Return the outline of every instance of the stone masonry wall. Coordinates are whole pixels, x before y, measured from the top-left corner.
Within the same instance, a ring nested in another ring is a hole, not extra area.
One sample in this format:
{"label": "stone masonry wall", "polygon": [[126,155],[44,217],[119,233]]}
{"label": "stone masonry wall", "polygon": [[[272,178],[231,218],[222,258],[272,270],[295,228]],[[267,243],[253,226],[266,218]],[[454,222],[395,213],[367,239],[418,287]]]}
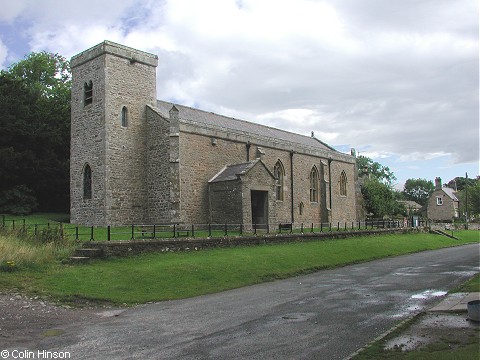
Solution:
{"label": "stone masonry wall", "polygon": [[[332,206],[331,215],[327,208],[330,204],[330,176],[328,166],[328,156],[322,157],[304,153],[302,148],[293,148],[293,211],[295,223],[312,222],[340,221],[344,218],[348,221],[356,221],[355,205],[356,201],[354,181],[355,169],[354,158],[349,162],[335,159],[331,161],[332,195]],[[209,132],[195,133],[193,129],[180,124],[180,165],[182,217],[182,222],[193,223],[207,223],[209,218],[208,187],[206,183],[226,165],[247,162],[247,141],[225,133],[213,131]],[[276,220],[287,223],[291,222],[292,212],[292,199],[291,150],[271,147],[267,144],[251,143],[249,150],[248,159],[253,160],[257,155],[257,147],[262,149],[261,159],[272,173],[275,165],[279,159],[282,163],[285,171],[284,182],[284,201],[275,200],[276,208]],[[319,171],[319,202],[310,203],[310,171],[314,165]],[[347,197],[340,197],[338,181],[343,170],[347,176]],[[303,210],[300,215],[300,206],[302,202]]]}
{"label": "stone masonry wall", "polygon": [[[112,225],[128,223],[138,223],[144,221],[147,201],[146,192],[146,105],[154,105],[156,101],[156,71],[157,56],[106,41],[72,58],[71,62],[73,79],[72,94],[72,155],[71,184],[73,221],[79,224]],[[82,176],[79,182],[79,169],[84,167],[86,163],[92,163],[93,183],[92,200],[85,200],[79,196],[83,191]],[[91,105],[83,106],[83,83],[93,81],[93,101]],[[127,126],[122,126],[122,110],[125,106],[127,110]]]}
{"label": "stone masonry wall", "polygon": [[171,223],[170,183],[169,178],[170,150],[169,146],[170,122],[159,115],[151,108],[147,106],[147,121],[148,125],[147,144],[147,185],[147,212],[145,222],[150,224]]}
{"label": "stone masonry wall", "polygon": [[212,183],[209,184],[209,208],[211,209],[209,223],[216,224],[232,224],[241,223],[242,211],[242,195],[241,180],[234,180],[232,181],[228,181]]}
{"label": "stone masonry wall", "polygon": [[[454,216],[455,212],[455,206],[454,201],[442,190],[435,190],[429,198],[427,204],[427,218],[434,220],[452,220]],[[437,197],[441,198],[443,202],[442,205],[437,205]]]}
{"label": "stone masonry wall", "polygon": [[[72,79],[71,120],[70,182],[71,211],[70,209],[71,222],[76,224],[101,225],[105,223],[106,194],[105,171],[105,125],[104,121],[105,93],[105,86],[104,57],[98,57],[87,63],[76,66],[72,60]],[[83,171],[87,164],[92,168],[92,199],[83,199]],[[93,85],[93,102],[88,105],[84,105],[84,84],[91,81]]]}

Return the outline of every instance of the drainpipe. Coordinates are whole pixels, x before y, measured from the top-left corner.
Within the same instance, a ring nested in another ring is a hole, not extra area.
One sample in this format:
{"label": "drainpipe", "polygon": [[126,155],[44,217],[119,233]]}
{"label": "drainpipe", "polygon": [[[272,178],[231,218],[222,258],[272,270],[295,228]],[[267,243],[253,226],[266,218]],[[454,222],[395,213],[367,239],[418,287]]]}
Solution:
{"label": "drainpipe", "polygon": [[246,146],[246,154],[247,162],[251,161],[250,160],[250,149],[251,145],[250,141],[247,141]]}
{"label": "drainpipe", "polygon": [[332,212],[333,212],[332,205],[332,187],[331,168],[331,164],[333,160],[332,157],[329,157],[328,161],[329,177],[329,199],[330,219],[328,220],[331,220]]}
{"label": "drainpipe", "polygon": [[294,221],[294,171],[293,160],[294,152],[292,149],[290,152],[290,159],[291,177],[290,175],[291,181],[291,187],[290,185],[291,191],[291,222],[293,225]]}

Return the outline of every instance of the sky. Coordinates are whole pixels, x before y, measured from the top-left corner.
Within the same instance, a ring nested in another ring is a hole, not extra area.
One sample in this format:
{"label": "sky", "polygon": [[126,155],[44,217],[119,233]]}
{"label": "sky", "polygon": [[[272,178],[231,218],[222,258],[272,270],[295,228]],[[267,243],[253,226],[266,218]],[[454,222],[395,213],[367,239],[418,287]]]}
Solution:
{"label": "sky", "polygon": [[359,155],[367,156],[392,170],[397,177],[396,188],[401,189],[408,178],[422,178],[433,181],[438,175],[445,183],[457,176],[479,176],[479,3],[474,0],[170,0],[15,0],[0,0],[0,68],[5,69],[31,52],[48,51],[68,58],[105,40],[113,41],[158,55],[157,82],[157,98],[310,136],[312,130],[316,137],[346,154],[354,147]]}

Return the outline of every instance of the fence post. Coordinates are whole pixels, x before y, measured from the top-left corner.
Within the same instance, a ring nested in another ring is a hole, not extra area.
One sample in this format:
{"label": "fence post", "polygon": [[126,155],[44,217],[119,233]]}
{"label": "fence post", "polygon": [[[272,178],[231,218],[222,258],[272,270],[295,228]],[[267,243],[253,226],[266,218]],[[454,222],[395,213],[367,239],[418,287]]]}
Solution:
{"label": "fence post", "polygon": [[332,230],[332,224],[330,221],[329,226],[329,232],[333,231]]}
{"label": "fence post", "polygon": [[311,226],[311,233],[314,233],[314,223],[312,223]]}
{"label": "fence post", "polygon": [[267,234],[271,233],[270,232],[270,226],[268,222],[267,222],[266,226],[267,224]]}
{"label": "fence post", "polygon": [[191,228],[192,236],[193,237],[195,237],[195,232],[194,225],[193,223]]}
{"label": "fence post", "polygon": [[75,228],[75,240],[78,241],[79,241],[79,229],[77,225]]}
{"label": "fence post", "polygon": [[91,232],[90,241],[93,241],[94,239],[94,226],[91,226]]}
{"label": "fence post", "polygon": [[243,236],[243,223],[241,223],[240,226],[240,236]]}
{"label": "fence post", "polygon": [[153,239],[156,239],[156,226],[154,223],[153,228]]}
{"label": "fence post", "polygon": [[228,236],[228,227],[227,223],[225,223],[224,228],[224,236]]}
{"label": "fence post", "polygon": [[340,222],[338,222],[337,225],[337,231],[339,231],[340,225],[339,227]]}
{"label": "fence post", "polygon": [[323,232],[323,222],[321,222],[320,225],[320,232]]}
{"label": "fence post", "polygon": [[176,224],[173,224],[173,236],[175,239],[176,235]]}
{"label": "fence post", "polygon": [[131,229],[131,240],[134,240],[134,224],[132,224]]}
{"label": "fence post", "polygon": [[301,232],[303,235],[304,231],[304,224],[302,221],[301,226]]}
{"label": "fence post", "polygon": [[281,235],[282,231],[282,223],[280,223],[279,226],[279,232]]}
{"label": "fence post", "polygon": [[254,233],[256,236],[257,232],[257,229],[256,224],[253,224],[254,228]]}
{"label": "fence post", "polygon": [[15,219],[13,219],[12,222],[12,230],[15,230]]}
{"label": "fence post", "polygon": [[110,241],[111,239],[111,227],[109,224],[107,227],[107,241]]}
{"label": "fence post", "polygon": [[212,232],[211,225],[209,222],[208,227],[208,237],[211,237],[212,236]]}

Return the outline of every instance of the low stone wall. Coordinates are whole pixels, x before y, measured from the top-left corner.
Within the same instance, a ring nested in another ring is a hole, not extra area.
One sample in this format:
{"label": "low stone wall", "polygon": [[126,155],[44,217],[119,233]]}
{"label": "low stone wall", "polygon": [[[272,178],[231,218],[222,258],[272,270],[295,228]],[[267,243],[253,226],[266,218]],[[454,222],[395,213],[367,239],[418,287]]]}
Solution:
{"label": "low stone wall", "polygon": [[134,255],[151,252],[162,252],[193,251],[211,248],[220,248],[242,246],[248,246],[294,242],[314,241],[330,239],[338,239],[350,237],[387,234],[400,233],[408,233],[419,232],[419,229],[411,228],[397,228],[395,229],[386,229],[330,232],[316,233],[292,234],[270,234],[253,236],[209,238],[157,239],[153,239],[122,241],[86,242],[82,247],[101,249],[103,257],[122,256]]}

